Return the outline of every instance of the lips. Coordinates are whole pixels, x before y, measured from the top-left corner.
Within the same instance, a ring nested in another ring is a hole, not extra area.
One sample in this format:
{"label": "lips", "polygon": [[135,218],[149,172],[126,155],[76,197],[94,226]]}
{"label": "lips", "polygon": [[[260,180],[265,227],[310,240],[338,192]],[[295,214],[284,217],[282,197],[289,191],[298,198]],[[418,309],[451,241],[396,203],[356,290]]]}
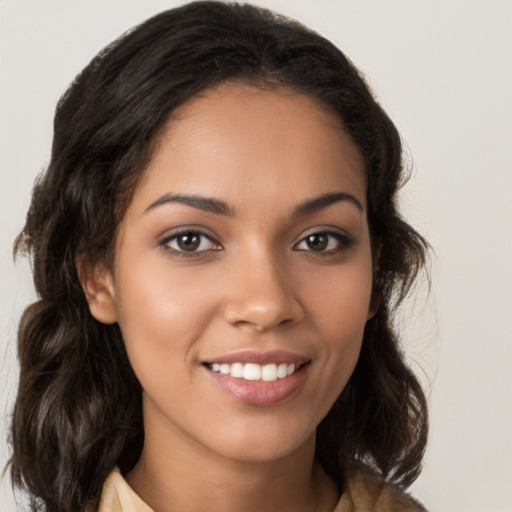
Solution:
{"label": "lips", "polygon": [[202,363],[214,383],[238,402],[258,406],[273,405],[285,401],[298,391],[304,381],[310,361],[305,357],[285,351],[262,352],[248,351],[240,351],[235,353],[219,357]]}

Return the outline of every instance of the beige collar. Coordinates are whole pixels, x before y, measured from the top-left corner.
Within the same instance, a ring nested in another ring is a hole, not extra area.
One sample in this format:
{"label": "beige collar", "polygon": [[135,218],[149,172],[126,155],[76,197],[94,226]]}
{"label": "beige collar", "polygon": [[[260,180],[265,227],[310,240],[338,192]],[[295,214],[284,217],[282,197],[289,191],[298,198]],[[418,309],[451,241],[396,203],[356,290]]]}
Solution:
{"label": "beige collar", "polygon": [[[370,470],[363,468],[358,468],[351,473],[347,479],[346,489],[333,512],[426,512],[424,508],[409,496],[402,492],[397,488],[386,483],[379,479]],[[117,467],[109,475],[103,487],[100,504],[98,512],[155,512],[146,504],[142,500],[129,485],[123,477]]]}

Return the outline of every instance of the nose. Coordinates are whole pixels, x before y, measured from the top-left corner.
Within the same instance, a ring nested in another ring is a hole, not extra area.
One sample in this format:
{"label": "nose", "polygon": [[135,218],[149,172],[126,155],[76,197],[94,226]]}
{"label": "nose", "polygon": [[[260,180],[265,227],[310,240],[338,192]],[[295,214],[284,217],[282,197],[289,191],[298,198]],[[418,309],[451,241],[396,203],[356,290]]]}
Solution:
{"label": "nose", "polygon": [[304,309],[296,294],[293,280],[283,263],[279,264],[275,257],[260,254],[247,257],[242,257],[231,267],[229,284],[226,289],[227,295],[224,307],[224,317],[227,322],[235,326],[250,328],[257,332],[265,332],[280,326],[297,324],[304,319]]}

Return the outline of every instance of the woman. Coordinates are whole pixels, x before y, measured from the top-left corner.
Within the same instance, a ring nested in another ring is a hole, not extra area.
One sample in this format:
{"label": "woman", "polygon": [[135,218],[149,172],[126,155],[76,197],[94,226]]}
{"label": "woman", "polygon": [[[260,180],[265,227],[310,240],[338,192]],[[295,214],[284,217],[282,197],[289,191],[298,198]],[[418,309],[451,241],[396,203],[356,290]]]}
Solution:
{"label": "woman", "polygon": [[58,104],[51,163],[35,187],[26,225],[15,246],[33,257],[34,279],[40,300],[26,309],[19,330],[20,384],[13,418],[11,472],[15,484],[28,490],[34,510],[124,512],[190,510],[423,510],[401,491],[417,477],[426,441],[427,415],[424,393],[403,359],[390,319],[395,307],[404,298],[425,260],[426,242],[397,215],[395,194],[402,178],[400,138],[396,130],[347,58],[325,39],[298,24],[253,6],[197,1],[152,18],[103,50],[76,79]]}

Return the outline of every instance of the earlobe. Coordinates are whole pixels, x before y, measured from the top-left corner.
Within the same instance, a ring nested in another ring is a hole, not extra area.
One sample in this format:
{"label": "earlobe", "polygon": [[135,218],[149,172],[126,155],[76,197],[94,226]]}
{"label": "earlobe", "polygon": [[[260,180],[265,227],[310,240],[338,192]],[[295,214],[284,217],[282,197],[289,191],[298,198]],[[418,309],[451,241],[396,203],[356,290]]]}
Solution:
{"label": "earlobe", "polygon": [[381,297],[380,290],[375,287],[374,287],[370,301],[369,309],[368,311],[367,320],[369,320],[375,316],[380,306],[381,302]]}
{"label": "earlobe", "polygon": [[376,249],[373,250],[373,270],[372,289],[369,308],[367,318],[369,320],[375,316],[381,304],[382,300],[382,278],[380,270],[379,262],[382,250],[382,244],[378,244]]}
{"label": "earlobe", "polygon": [[117,322],[117,310],[115,301],[114,282],[111,271],[107,269],[103,263],[99,263],[92,266],[85,265],[78,257],[76,263],[80,281],[92,316],[97,320],[105,324],[111,324]]}

